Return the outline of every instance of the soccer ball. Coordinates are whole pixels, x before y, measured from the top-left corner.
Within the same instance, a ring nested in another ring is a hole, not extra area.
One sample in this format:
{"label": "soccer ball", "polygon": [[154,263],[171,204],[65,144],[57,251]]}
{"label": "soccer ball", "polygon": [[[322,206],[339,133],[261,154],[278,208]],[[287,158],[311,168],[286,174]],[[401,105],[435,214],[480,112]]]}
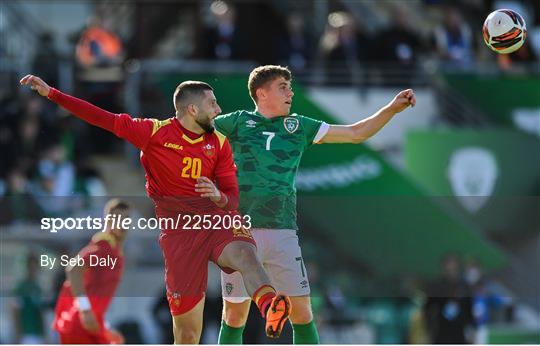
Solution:
{"label": "soccer ball", "polygon": [[498,53],[503,54],[511,53],[519,49],[523,44],[526,38],[526,25],[521,15],[514,11],[507,9],[499,9],[489,14],[486,19],[483,25],[483,37],[485,42],[489,48]]}

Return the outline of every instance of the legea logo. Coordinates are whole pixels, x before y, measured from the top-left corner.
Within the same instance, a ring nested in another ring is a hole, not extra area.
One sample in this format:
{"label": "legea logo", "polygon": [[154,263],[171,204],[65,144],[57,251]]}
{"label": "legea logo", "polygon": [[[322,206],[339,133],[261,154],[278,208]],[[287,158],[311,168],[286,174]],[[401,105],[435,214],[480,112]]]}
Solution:
{"label": "legea logo", "polygon": [[483,148],[475,147],[468,147],[455,151],[451,156],[448,169],[448,175],[453,193],[465,209],[473,213],[482,208],[489,199],[493,192],[498,175],[498,169],[496,160],[493,154],[489,151]]}

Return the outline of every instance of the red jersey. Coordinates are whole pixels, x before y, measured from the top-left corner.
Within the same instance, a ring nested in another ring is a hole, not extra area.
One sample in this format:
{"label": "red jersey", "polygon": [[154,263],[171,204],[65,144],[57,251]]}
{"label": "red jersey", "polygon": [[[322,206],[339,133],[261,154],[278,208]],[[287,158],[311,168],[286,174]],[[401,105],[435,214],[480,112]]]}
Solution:
{"label": "red jersey", "polygon": [[205,176],[214,182],[218,176],[228,176],[236,174],[231,147],[225,136],[216,131],[210,134],[197,135],[185,129],[175,117],[160,121],[155,119],[134,119],[126,114],[121,114],[115,119],[114,131],[116,135],[129,141],[141,150],[141,162],[145,170],[147,182],[146,187],[149,196],[199,197],[199,193],[195,192],[195,184],[198,177]]}
{"label": "red jersey", "polygon": [[114,132],[118,136],[126,139],[142,151],[140,159],[146,173],[146,188],[148,195],[158,203],[158,217],[160,202],[167,200],[171,201],[174,199],[165,199],[161,197],[174,197],[175,203],[181,203],[182,207],[177,206],[176,211],[199,213],[205,211],[216,211],[217,207],[207,198],[201,198],[199,193],[194,190],[198,177],[205,176],[214,182],[218,177],[235,176],[236,170],[233,159],[231,146],[225,136],[216,131],[210,134],[197,135],[185,129],[175,117],[160,121],[155,119],[134,119],[126,114],[121,114],[115,119]]}
{"label": "red jersey", "polygon": [[[123,257],[121,249],[114,235],[107,232],[100,232],[93,236],[91,242],[78,253],[88,267],[85,271],[83,278],[85,291],[90,301],[92,310],[99,324],[103,327],[105,313],[113,297],[122,275],[123,269]],[[70,284],[67,280],[63,285],[57,301],[55,317],[53,328],[62,333],[68,333],[81,327],[79,318],[78,309],[72,293]],[[108,259],[116,260],[113,266],[92,265]]]}

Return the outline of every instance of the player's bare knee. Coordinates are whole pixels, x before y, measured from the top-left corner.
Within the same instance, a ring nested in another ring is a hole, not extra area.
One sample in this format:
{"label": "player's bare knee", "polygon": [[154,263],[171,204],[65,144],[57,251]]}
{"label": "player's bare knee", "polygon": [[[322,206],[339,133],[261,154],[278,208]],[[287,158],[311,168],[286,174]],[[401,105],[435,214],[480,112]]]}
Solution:
{"label": "player's bare knee", "polygon": [[310,323],[313,319],[313,315],[311,311],[311,310],[304,311],[300,311],[292,309],[290,317],[289,316],[290,320],[293,324],[306,324]]}
{"label": "player's bare knee", "polygon": [[226,324],[230,327],[237,328],[243,327],[246,324],[248,316],[243,314],[242,312],[233,312],[229,311],[228,313],[224,313],[224,320]]}
{"label": "player's bare knee", "polygon": [[289,317],[291,322],[294,324],[306,324],[310,323],[313,319],[313,314],[311,308],[309,300],[295,300],[293,297],[292,302],[292,306],[291,313]]}
{"label": "player's bare knee", "polygon": [[235,303],[225,302],[223,309],[222,318],[228,326],[235,328],[240,328],[246,324],[249,313],[249,305],[250,301],[246,300],[245,302],[241,303]]}
{"label": "player's bare knee", "polygon": [[183,327],[176,333],[177,339],[175,336],[175,344],[197,344],[199,343],[200,333],[196,328],[184,327]]}

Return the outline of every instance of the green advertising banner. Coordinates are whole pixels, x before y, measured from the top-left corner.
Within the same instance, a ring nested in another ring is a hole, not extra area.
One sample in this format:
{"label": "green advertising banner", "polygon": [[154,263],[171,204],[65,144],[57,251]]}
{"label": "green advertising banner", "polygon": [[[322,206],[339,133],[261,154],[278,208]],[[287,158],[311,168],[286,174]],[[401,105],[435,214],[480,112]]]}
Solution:
{"label": "green advertising banner", "polygon": [[[540,112],[540,76],[528,75],[511,76],[470,74],[462,73],[448,73],[443,75],[445,83],[474,105],[485,111],[496,124],[514,127],[517,120],[513,118],[518,115],[513,113],[519,109],[536,112]],[[530,131],[537,133],[540,125],[538,118],[530,122],[532,127],[536,124],[537,129],[530,129]]]}
{"label": "green advertising banner", "polygon": [[[301,240],[312,235],[317,239],[324,239],[320,248],[337,252],[366,266],[373,274],[383,278],[403,276],[433,276],[439,273],[439,260],[449,252],[475,257],[483,263],[487,269],[499,268],[506,260],[502,252],[483,238],[466,218],[460,219],[449,213],[421,189],[392,167],[378,154],[365,145],[315,145],[304,153],[296,183],[298,194],[298,213],[300,224],[304,226],[300,231]],[[193,79],[206,81],[214,87],[216,96],[224,113],[240,109],[254,109],[253,103],[249,97],[247,87],[247,76],[227,75],[214,76],[190,74],[170,74],[153,77],[152,81],[168,98],[180,80]],[[335,119],[314,104],[300,86],[294,85],[295,94],[292,112],[335,123]],[[336,253],[321,253],[319,257],[336,263]]]}
{"label": "green advertising banner", "polygon": [[538,231],[540,227],[540,206],[539,202],[540,186],[540,140],[534,136],[511,130],[441,130],[439,131],[416,131],[409,134],[406,140],[406,165],[411,174],[434,195],[440,196],[462,212],[471,216],[483,229],[504,235],[519,231]]}

